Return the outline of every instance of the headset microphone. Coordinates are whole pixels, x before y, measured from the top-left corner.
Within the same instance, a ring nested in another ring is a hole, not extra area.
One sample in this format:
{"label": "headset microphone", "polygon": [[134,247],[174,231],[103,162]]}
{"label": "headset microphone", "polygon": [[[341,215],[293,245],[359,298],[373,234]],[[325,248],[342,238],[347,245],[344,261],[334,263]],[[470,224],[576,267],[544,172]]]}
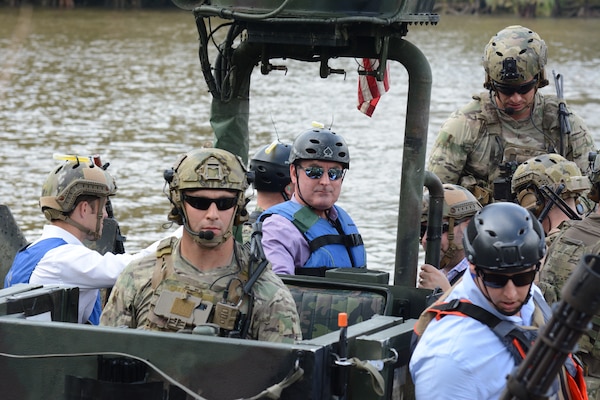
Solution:
{"label": "headset microphone", "polygon": [[200,239],[212,240],[214,237],[215,236],[213,231],[207,230],[209,231],[199,231],[197,235]]}

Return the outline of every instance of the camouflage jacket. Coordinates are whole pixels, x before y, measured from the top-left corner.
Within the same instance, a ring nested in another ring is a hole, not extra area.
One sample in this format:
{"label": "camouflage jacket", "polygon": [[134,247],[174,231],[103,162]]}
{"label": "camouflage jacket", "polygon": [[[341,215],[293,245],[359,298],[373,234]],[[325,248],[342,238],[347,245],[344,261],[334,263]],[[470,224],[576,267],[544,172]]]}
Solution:
{"label": "camouflage jacket", "polygon": [[[179,240],[172,239],[171,246],[172,273],[167,274],[156,282],[155,272],[158,258],[162,257],[160,244],[156,255],[150,255],[129,264],[123,271],[115,284],[101,317],[100,325],[159,330],[174,330],[167,327],[157,327],[152,318],[160,294],[169,290],[180,291],[184,288],[191,296],[200,295],[203,301],[209,300],[215,306],[224,296],[224,291],[230,288],[230,281],[247,281],[249,253],[242,245],[236,242],[235,255],[230,265],[207,272],[199,271],[182,257],[179,248]],[[295,303],[289,291],[282,281],[267,267],[253,285],[252,290],[254,300],[251,309],[251,323],[248,333],[248,338],[276,342],[292,342],[302,339],[298,315]],[[245,314],[248,309],[249,297],[242,295],[240,286],[236,285],[233,291],[237,291],[236,300],[241,299],[239,309]],[[214,322],[214,310],[209,317],[207,322]]]}
{"label": "camouflage jacket", "polygon": [[[499,166],[511,161],[519,163],[539,154],[559,151],[560,139],[560,126],[558,116],[558,101],[556,96],[536,93],[531,118],[524,121],[516,121],[498,110],[492,102],[488,92],[473,96],[473,101],[461,109],[454,112],[442,126],[430,154],[427,169],[438,176],[443,183],[458,184],[474,192],[476,186],[493,193],[493,182],[500,174]],[[593,140],[583,120],[575,114],[570,113],[571,134],[564,140],[565,158],[575,162],[585,172],[588,167],[588,153],[595,150]]]}
{"label": "camouflage jacket", "polygon": [[[584,254],[597,252],[600,245],[600,214],[594,213],[580,221],[565,221],[559,234],[554,240],[548,251],[543,267],[540,272],[540,279],[539,286],[549,304],[559,301],[562,288],[573,270],[578,264]],[[595,316],[592,321],[594,328],[588,331],[587,335],[583,335],[579,342],[579,347],[582,352],[591,353],[593,358],[600,360],[600,316]]]}

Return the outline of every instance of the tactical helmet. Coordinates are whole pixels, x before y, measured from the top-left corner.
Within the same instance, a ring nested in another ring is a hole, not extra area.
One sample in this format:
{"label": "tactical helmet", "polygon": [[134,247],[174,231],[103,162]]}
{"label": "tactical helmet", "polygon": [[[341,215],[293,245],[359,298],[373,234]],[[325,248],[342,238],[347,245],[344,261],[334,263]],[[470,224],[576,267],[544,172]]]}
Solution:
{"label": "tactical helmet", "polygon": [[[461,186],[453,184],[443,184],[444,193],[443,210],[443,218],[452,219],[458,221],[476,214],[482,207],[479,202],[472,193],[465,188]],[[428,220],[429,206],[429,192],[426,188],[423,195],[423,204],[421,222],[426,223]]]}
{"label": "tactical helmet", "polygon": [[507,273],[516,273],[536,265],[544,257],[546,249],[544,232],[540,223],[530,211],[514,203],[508,202],[500,202],[490,204],[484,207],[472,218],[467,226],[463,240],[466,258],[477,267],[482,269]]}
{"label": "tactical helmet", "polygon": [[253,185],[256,190],[270,192],[282,192],[291,181],[288,161],[291,150],[291,145],[275,142],[274,143],[263,147],[257,151],[250,161],[250,171],[254,172],[254,178]]}
{"label": "tactical helmet", "polygon": [[537,87],[540,88],[548,85],[544,68],[547,61],[547,46],[537,33],[523,26],[515,25],[505,28],[492,37],[484,49],[483,64],[486,74],[485,88],[493,89],[493,82],[508,85],[521,85],[536,79],[538,83]]}
{"label": "tactical helmet", "polygon": [[545,201],[538,199],[535,191],[526,190],[533,185],[538,189],[545,185],[555,193],[559,185],[564,183],[565,187],[560,194],[561,198],[565,199],[573,197],[577,197],[583,192],[590,189],[590,182],[588,178],[582,175],[581,171],[576,163],[567,160],[559,154],[553,153],[549,154],[544,154],[531,158],[518,166],[513,175],[511,182],[511,191],[516,196],[518,201],[522,206],[531,210],[535,210],[544,206]]}
{"label": "tactical helmet", "polygon": [[75,208],[77,199],[81,196],[107,197],[116,193],[117,187],[113,178],[108,172],[92,163],[83,162],[77,159],[74,161],[67,161],[60,165],[54,168],[47,178],[43,185],[42,192],[39,203],[46,218],[51,221],[54,219],[64,219],[63,216],[69,213]]}
{"label": "tactical helmet", "polygon": [[181,193],[187,190],[206,189],[221,189],[238,191],[238,207],[236,217],[236,224],[242,223],[247,216],[245,205],[244,191],[248,188],[248,180],[247,171],[240,157],[234,155],[225,150],[214,148],[200,148],[181,155],[172,168],[164,172],[164,177],[169,185],[169,197],[175,208],[168,217],[182,226],[183,222],[182,215],[183,206]]}
{"label": "tactical helmet", "polygon": [[293,165],[296,161],[303,160],[316,160],[338,162],[348,170],[350,161],[348,147],[344,139],[339,135],[327,129],[321,128],[313,128],[302,133],[294,140],[289,159],[289,163]]}

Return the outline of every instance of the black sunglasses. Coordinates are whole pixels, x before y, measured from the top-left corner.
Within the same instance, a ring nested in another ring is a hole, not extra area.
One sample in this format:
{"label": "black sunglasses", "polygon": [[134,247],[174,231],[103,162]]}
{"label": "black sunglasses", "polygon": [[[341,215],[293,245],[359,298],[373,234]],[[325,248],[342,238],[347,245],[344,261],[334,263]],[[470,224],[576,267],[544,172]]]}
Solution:
{"label": "black sunglasses", "polygon": [[[307,177],[311,179],[320,179],[323,175],[325,171],[324,167],[312,166],[310,167],[301,167],[305,172]],[[341,179],[345,175],[345,170],[341,168],[331,168],[327,170],[327,174],[330,180],[333,181]]]}
{"label": "black sunglasses", "polygon": [[520,287],[526,286],[532,284],[537,272],[537,268],[533,270],[513,275],[508,275],[491,273],[487,273],[481,270],[480,271],[480,275],[482,279],[485,286],[496,289],[503,288],[508,282],[510,279],[514,284],[515,286]]}
{"label": "black sunglasses", "polygon": [[513,86],[515,85],[507,85],[494,82],[493,86],[496,91],[505,95],[512,96],[515,92],[522,95],[527,93],[531,91],[535,87],[537,83],[536,78],[534,80],[528,83],[521,85]]}
{"label": "black sunglasses", "polygon": [[190,196],[185,194],[183,196],[184,201],[194,208],[200,210],[208,210],[212,203],[215,203],[217,209],[222,211],[230,209],[237,204],[237,197],[212,198]]}
{"label": "black sunglasses", "polygon": [[[424,236],[427,230],[428,225],[426,224],[422,224],[421,227],[420,235],[420,239],[422,239]],[[448,232],[449,228],[449,224],[448,222],[444,222],[442,225],[442,234]]]}

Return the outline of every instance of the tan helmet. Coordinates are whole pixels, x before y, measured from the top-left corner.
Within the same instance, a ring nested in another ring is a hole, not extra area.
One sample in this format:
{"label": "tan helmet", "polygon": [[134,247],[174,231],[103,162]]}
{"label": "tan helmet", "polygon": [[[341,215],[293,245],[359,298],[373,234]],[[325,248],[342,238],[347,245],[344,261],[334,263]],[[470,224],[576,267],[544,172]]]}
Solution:
{"label": "tan helmet", "polygon": [[537,78],[537,87],[540,88],[548,85],[544,68],[547,61],[547,46],[537,33],[525,27],[518,25],[513,25],[505,28],[492,37],[485,48],[483,58],[483,66],[486,73],[486,79],[484,85],[486,89],[493,89],[493,82],[505,85],[521,85]]}
{"label": "tan helmet", "polygon": [[169,215],[169,219],[183,226],[185,216],[182,200],[182,193],[188,190],[207,189],[220,189],[238,192],[238,199],[235,222],[236,225],[243,223],[249,217],[245,207],[246,203],[244,193],[249,184],[247,170],[241,158],[225,150],[214,148],[200,148],[181,155],[171,169],[165,171],[164,177],[169,186],[169,199],[175,207]]}
{"label": "tan helmet", "polygon": [[539,198],[539,193],[536,189],[546,186],[554,192],[556,192],[559,185],[564,184],[564,188],[560,194],[561,198],[565,199],[573,197],[578,197],[585,191],[590,189],[590,182],[588,177],[582,175],[581,171],[576,163],[567,160],[559,154],[552,153],[541,155],[531,158],[518,166],[513,175],[511,182],[511,191],[517,198],[520,205],[534,212],[538,216],[545,204],[545,200]]}
{"label": "tan helmet", "polygon": [[[483,207],[480,203],[470,191],[461,186],[453,184],[443,184],[444,193],[443,212],[443,218],[452,219],[455,221],[459,221],[476,214]],[[428,222],[429,204],[429,192],[426,188],[423,195],[423,205],[421,222]]]}
{"label": "tan helmet", "polygon": [[[451,261],[455,259],[458,252],[463,250],[462,243],[455,240],[454,227],[459,224],[475,215],[478,211],[482,209],[482,206],[472,193],[465,188],[461,186],[453,184],[443,184],[444,193],[443,210],[443,218],[448,220],[448,228],[447,233],[448,247],[444,252],[443,249],[439,267],[444,268],[450,266]],[[428,223],[428,218],[430,198],[428,190],[425,190],[423,196],[423,205],[421,223]]]}
{"label": "tan helmet", "polygon": [[42,192],[39,203],[45,216],[48,220],[60,219],[65,220],[65,218],[76,206],[77,199],[82,196],[107,197],[116,193],[117,187],[113,177],[108,172],[92,163],[77,161],[67,161],[60,165],[54,168],[47,178],[43,185]]}

